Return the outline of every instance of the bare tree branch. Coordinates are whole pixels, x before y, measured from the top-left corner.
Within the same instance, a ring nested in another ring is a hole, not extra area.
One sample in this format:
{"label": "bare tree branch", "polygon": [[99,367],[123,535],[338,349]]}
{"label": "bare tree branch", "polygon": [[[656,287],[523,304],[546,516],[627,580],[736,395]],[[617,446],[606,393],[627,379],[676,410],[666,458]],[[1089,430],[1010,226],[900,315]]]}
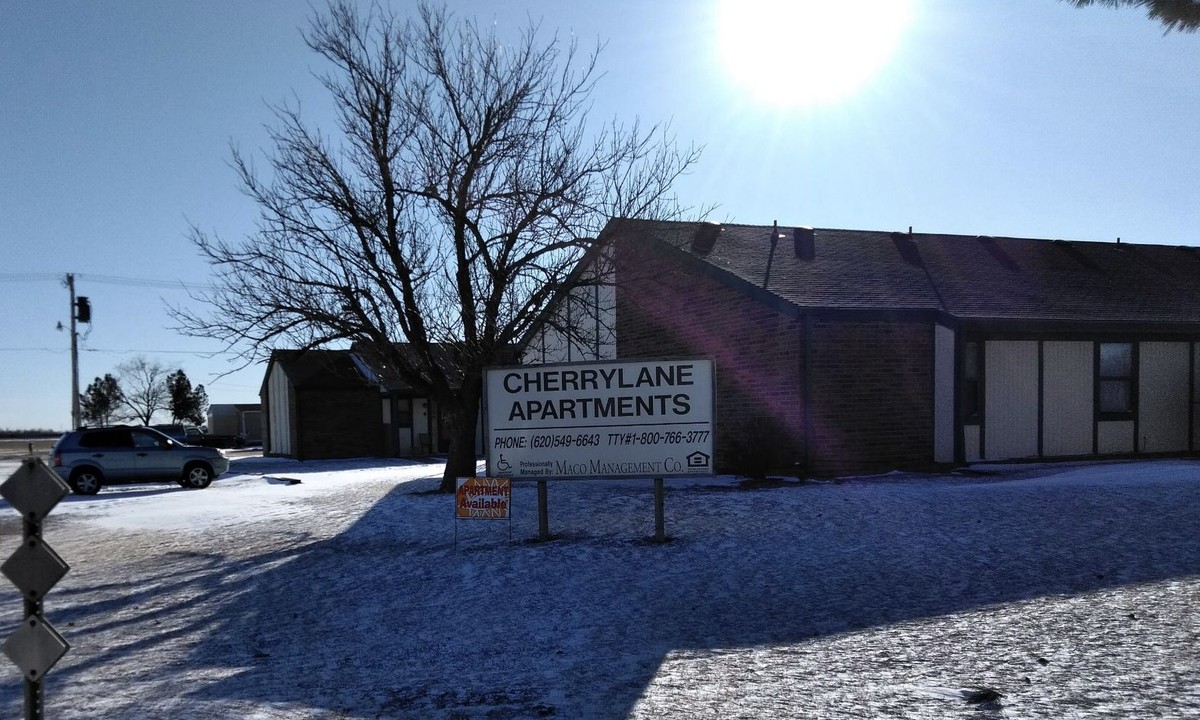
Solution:
{"label": "bare tree branch", "polygon": [[191,239],[216,272],[215,290],[195,297],[205,309],[174,308],[174,316],[184,333],[221,340],[264,360],[273,348],[367,347],[416,388],[449,409],[454,427],[447,478],[474,472],[473,445],[483,367],[512,360],[511,348],[573,278],[572,271],[610,216],[678,218],[684,211],[669,193],[672,183],[699,160],[699,148],[680,148],[664,129],[612,122],[593,132],[588,118],[599,50],[582,56],[575,44],[543,39],[532,23],[512,45],[503,43],[492,28],[424,3],[407,21],[376,5],[361,15],[353,3],[341,1],[313,19],[304,40],[331,68],[319,78],[337,106],[337,128],[332,138],[305,124],[297,103],[276,107],[266,174],[260,174],[246,156],[234,149],[232,161],[244,191],[261,208],[257,231],[241,241],[227,242],[192,228]]}
{"label": "bare tree branch", "polygon": [[120,399],[121,406],[127,411],[126,417],[139,421],[142,425],[149,425],[157,412],[169,410],[169,396],[166,382],[167,371],[161,363],[148,361],[144,356],[138,356],[117,366],[119,382],[122,392]]}

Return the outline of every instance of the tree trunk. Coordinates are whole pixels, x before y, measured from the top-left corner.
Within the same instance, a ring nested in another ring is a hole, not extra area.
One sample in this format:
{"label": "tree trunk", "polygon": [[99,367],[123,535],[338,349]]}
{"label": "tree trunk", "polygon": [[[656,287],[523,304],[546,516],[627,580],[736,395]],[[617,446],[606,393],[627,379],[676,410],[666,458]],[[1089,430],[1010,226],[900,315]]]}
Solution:
{"label": "tree trunk", "polygon": [[449,412],[447,423],[450,439],[447,462],[440,489],[443,492],[454,492],[457,477],[472,477],[476,475],[477,457],[475,449],[477,424],[480,410],[481,382],[477,377],[473,383],[469,378],[465,382],[458,396],[448,401],[443,409]]}

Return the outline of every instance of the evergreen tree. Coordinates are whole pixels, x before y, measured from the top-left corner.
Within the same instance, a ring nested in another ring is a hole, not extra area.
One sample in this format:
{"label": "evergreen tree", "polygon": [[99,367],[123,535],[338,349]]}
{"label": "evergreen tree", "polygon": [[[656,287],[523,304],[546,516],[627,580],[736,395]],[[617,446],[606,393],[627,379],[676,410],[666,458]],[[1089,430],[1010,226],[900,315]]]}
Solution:
{"label": "evergreen tree", "polygon": [[118,381],[112,374],[106,374],[103,378],[97,377],[86,388],[85,392],[80,395],[80,408],[82,417],[85,422],[102,426],[109,425],[117,409],[123,401],[123,394]]}
{"label": "evergreen tree", "polygon": [[209,402],[203,385],[198,385],[194,390],[189,379],[183,370],[179,369],[167,376],[165,382],[169,398],[168,407],[174,423],[187,422],[198,425],[204,422]]}
{"label": "evergreen tree", "polygon": [[206,391],[203,384],[195,386],[192,396],[193,414],[187,418],[197,425],[204,425],[207,418],[207,411],[209,407],[209,402]]}

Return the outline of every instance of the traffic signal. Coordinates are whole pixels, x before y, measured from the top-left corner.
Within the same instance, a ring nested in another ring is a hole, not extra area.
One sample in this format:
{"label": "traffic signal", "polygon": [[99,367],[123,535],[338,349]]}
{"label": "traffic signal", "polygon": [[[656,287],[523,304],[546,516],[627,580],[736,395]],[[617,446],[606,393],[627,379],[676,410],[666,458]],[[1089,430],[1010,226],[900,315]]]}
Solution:
{"label": "traffic signal", "polygon": [[76,300],[76,319],[82,323],[90,323],[91,313],[91,307],[88,297],[84,296],[79,296]]}

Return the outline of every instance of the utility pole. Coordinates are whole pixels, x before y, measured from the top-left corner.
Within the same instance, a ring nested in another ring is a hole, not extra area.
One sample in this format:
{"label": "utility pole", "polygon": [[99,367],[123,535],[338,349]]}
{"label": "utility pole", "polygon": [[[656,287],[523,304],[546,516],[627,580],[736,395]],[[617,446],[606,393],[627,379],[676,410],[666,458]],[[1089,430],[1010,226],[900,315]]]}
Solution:
{"label": "utility pole", "polygon": [[70,329],[71,339],[72,385],[72,430],[79,428],[81,423],[78,358],[78,341],[77,322],[91,324],[91,307],[89,299],[85,296],[75,296],[74,274],[68,273],[66,277],[66,283],[70,293],[71,313]]}
{"label": "utility pole", "polygon": [[76,317],[77,311],[74,280],[74,276],[71,272],[65,276],[70,295],[70,325],[72,378],[71,403],[71,431],[79,428],[81,424],[80,412],[79,389],[78,342],[76,326]]}

